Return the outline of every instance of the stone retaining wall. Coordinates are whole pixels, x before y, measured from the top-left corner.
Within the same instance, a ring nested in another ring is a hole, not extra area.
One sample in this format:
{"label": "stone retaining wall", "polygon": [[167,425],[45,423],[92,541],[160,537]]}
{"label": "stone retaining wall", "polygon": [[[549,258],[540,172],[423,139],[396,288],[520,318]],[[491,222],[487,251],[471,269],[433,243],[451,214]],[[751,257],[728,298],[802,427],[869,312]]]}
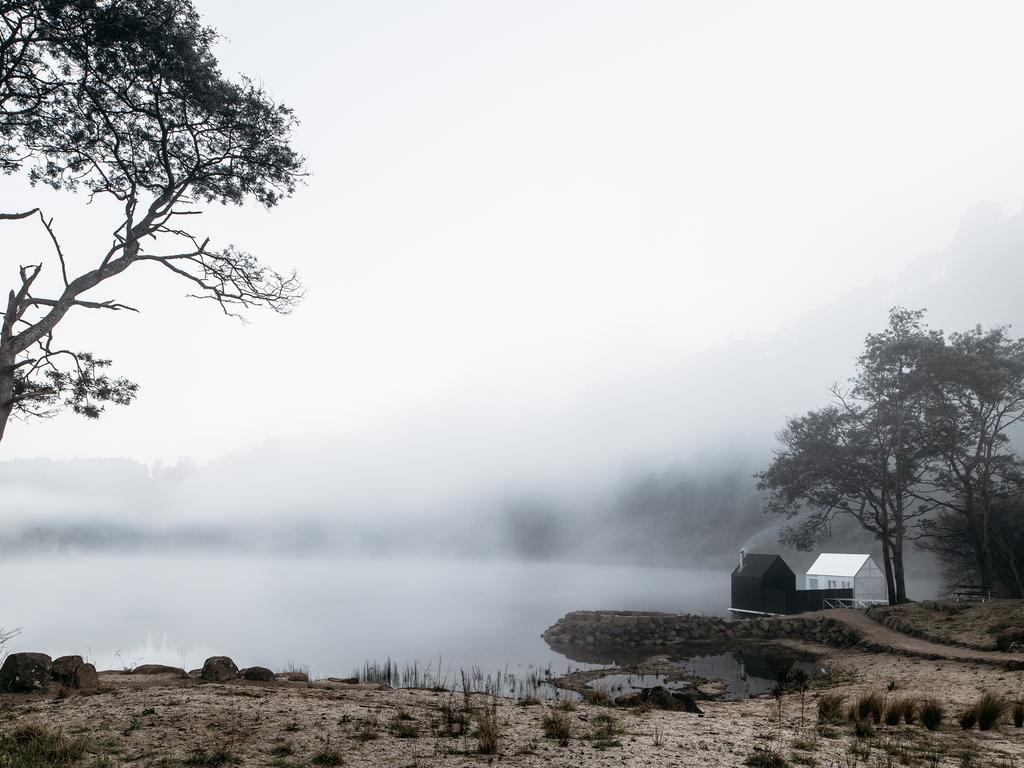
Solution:
{"label": "stone retaining wall", "polygon": [[859,632],[834,619],[817,615],[742,619],[727,619],[711,616],[646,612],[604,611],[578,611],[567,614],[541,635],[551,645],[635,648],[657,648],[663,646],[719,641],[796,639],[842,647],[852,646],[863,640]]}

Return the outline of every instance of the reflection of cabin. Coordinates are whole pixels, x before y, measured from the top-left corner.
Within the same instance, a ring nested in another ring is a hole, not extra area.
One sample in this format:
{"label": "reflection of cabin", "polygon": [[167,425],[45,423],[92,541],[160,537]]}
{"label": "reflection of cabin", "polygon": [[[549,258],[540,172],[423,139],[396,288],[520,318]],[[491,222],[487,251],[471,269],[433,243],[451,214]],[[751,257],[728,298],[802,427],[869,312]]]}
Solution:
{"label": "reflection of cabin", "polygon": [[853,598],[853,590],[847,588],[803,590],[797,590],[795,574],[778,554],[748,554],[741,552],[740,563],[732,573],[731,586],[731,611],[741,613],[768,614],[789,614],[822,609],[825,598],[848,599]]}
{"label": "reflection of cabin", "polygon": [[835,589],[844,588],[853,590],[853,599],[862,602],[887,602],[887,590],[884,574],[868,554],[854,554],[822,553],[807,571],[806,589]]}

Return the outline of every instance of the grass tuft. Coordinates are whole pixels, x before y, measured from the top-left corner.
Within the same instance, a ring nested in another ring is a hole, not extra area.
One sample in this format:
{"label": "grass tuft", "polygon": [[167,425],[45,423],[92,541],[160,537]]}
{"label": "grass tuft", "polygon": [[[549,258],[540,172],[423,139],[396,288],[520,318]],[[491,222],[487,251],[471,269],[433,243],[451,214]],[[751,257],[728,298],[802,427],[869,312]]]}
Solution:
{"label": "grass tuft", "polygon": [[62,731],[35,724],[26,724],[0,735],[0,764],[6,768],[64,768],[75,764],[80,761],[85,751],[85,740],[81,737],[69,740]]}
{"label": "grass tuft", "polygon": [[1007,701],[1002,697],[994,693],[986,692],[976,701],[975,710],[979,730],[987,731],[993,728],[997,729],[1008,707]]}
{"label": "grass tuft", "polygon": [[834,693],[824,693],[818,698],[817,705],[818,721],[821,723],[835,723],[840,722],[843,718],[843,708],[844,698],[842,695]]}
{"label": "grass tuft", "polygon": [[312,757],[311,761],[314,765],[321,766],[339,766],[343,765],[344,761],[341,753],[337,750],[329,747],[325,747],[318,752]]}
{"label": "grass tuft", "polygon": [[568,746],[571,734],[571,717],[565,712],[557,711],[544,715],[542,722],[542,726],[546,737],[552,739],[556,739],[562,747]]}
{"label": "grass tuft", "polygon": [[590,719],[591,727],[589,736],[595,749],[603,750],[615,746],[621,746],[621,742],[618,737],[622,733],[622,729],[617,719],[611,713],[603,712],[595,715]]}
{"label": "grass tuft", "polygon": [[921,703],[918,711],[922,724],[930,731],[936,731],[940,728],[945,712],[943,705],[937,700],[933,698],[926,698]]}
{"label": "grass tuft", "polygon": [[772,749],[756,749],[745,760],[745,764],[753,768],[788,768],[789,763],[782,754]]}
{"label": "grass tuft", "polygon": [[957,717],[957,721],[963,730],[970,730],[977,723],[977,713],[975,708],[971,708],[961,712]]}
{"label": "grass tuft", "polygon": [[858,697],[854,704],[855,720],[865,720],[869,719],[875,723],[881,722],[885,705],[885,701],[883,696],[876,692],[868,692]]}
{"label": "grass tuft", "polygon": [[478,708],[476,712],[477,726],[478,753],[492,755],[497,753],[498,742],[500,731],[496,698]]}

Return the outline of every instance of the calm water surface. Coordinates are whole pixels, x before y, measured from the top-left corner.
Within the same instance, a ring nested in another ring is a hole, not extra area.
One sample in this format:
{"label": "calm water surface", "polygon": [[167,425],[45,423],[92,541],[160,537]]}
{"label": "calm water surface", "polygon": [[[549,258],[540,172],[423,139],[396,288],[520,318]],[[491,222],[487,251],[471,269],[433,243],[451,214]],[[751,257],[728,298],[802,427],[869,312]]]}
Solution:
{"label": "calm water surface", "polygon": [[347,675],[368,660],[416,661],[456,673],[460,668],[507,669],[546,668],[564,672],[568,661],[541,641],[540,633],[569,610],[618,609],[725,613],[729,594],[729,571],[495,561],[222,557],[65,557],[11,559],[0,565],[4,597],[0,610],[0,626],[23,628],[7,650],[35,650],[52,654],[81,653],[102,669],[142,663],[165,663],[194,669],[209,655],[228,654],[241,666],[261,664],[279,670],[292,663],[320,676]]}

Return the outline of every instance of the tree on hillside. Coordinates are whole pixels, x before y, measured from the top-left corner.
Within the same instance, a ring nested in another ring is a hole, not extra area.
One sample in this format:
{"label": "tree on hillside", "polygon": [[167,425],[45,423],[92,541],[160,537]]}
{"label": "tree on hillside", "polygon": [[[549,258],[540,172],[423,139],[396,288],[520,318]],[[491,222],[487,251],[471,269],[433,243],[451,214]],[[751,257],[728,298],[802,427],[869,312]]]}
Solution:
{"label": "tree on hillside", "polygon": [[779,436],[780,445],[768,469],[759,474],[759,488],[769,492],[766,510],[798,519],[779,534],[782,541],[806,550],[830,536],[836,515],[850,516],[879,541],[891,603],[906,601],[904,558],[906,541],[919,535],[919,524],[933,504],[916,493],[928,468],[923,423],[928,377],[927,361],[943,346],[942,334],[922,328],[922,313],[895,308],[890,312],[889,325],[882,332],[868,336],[849,389],[832,388],[833,405],[789,420]]}
{"label": "tree on hillside", "polygon": [[250,81],[231,82],[221,74],[211,48],[216,35],[202,24],[189,0],[128,0],[116,4],[99,0],[0,0],[0,166],[6,171],[26,171],[31,182],[116,202],[110,246],[88,258],[75,259],[62,248],[55,223],[30,203],[0,216],[4,221],[37,220],[54,246],[51,257],[21,265],[4,305],[0,330],[0,439],[11,416],[50,415],[67,407],[94,419],[108,402],[126,404],[134,398],[137,385],[105,373],[110,362],[92,354],[58,347],[54,330],[74,311],[137,311],[119,300],[91,295],[94,290],[127,270],[145,263],[186,282],[190,296],[214,300],[229,316],[256,305],[286,314],[302,294],[296,274],[276,272],[235,246],[216,247],[190,224],[206,202],[241,204],[250,199],[270,207],[292,193],[303,171],[303,160],[289,145],[295,118]]}
{"label": "tree on hillside", "polygon": [[[1010,442],[1007,430],[1024,420],[1024,339],[1012,339],[1005,328],[985,329],[978,327],[964,333],[951,334],[949,342],[931,362],[931,387],[926,416],[932,466],[929,485],[919,491],[922,498],[948,512],[929,527],[929,533],[941,539],[951,530],[960,530],[974,553],[976,573],[984,587],[990,588],[1000,579],[995,565],[998,545],[1003,544],[994,530],[994,504],[1005,505],[1019,487],[1022,465]],[[1013,584],[1017,577],[1010,573],[1009,578]]]}
{"label": "tree on hillside", "polygon": [[[998,585],[1003,596],[1009,598],[1024,598],[1024,493],[1018,487],[1006,492],[1000,491],[996,493],[989,507],[990,540],[992,544],[991,560],[994,584]],[[957,511],[945,508],[928,522],[928,537],[919,542],[923,548],[936,554],[942,562],[947,582],[953,584],[976,584],[981,574],[975,537],[970,527],[970,518]]]}

